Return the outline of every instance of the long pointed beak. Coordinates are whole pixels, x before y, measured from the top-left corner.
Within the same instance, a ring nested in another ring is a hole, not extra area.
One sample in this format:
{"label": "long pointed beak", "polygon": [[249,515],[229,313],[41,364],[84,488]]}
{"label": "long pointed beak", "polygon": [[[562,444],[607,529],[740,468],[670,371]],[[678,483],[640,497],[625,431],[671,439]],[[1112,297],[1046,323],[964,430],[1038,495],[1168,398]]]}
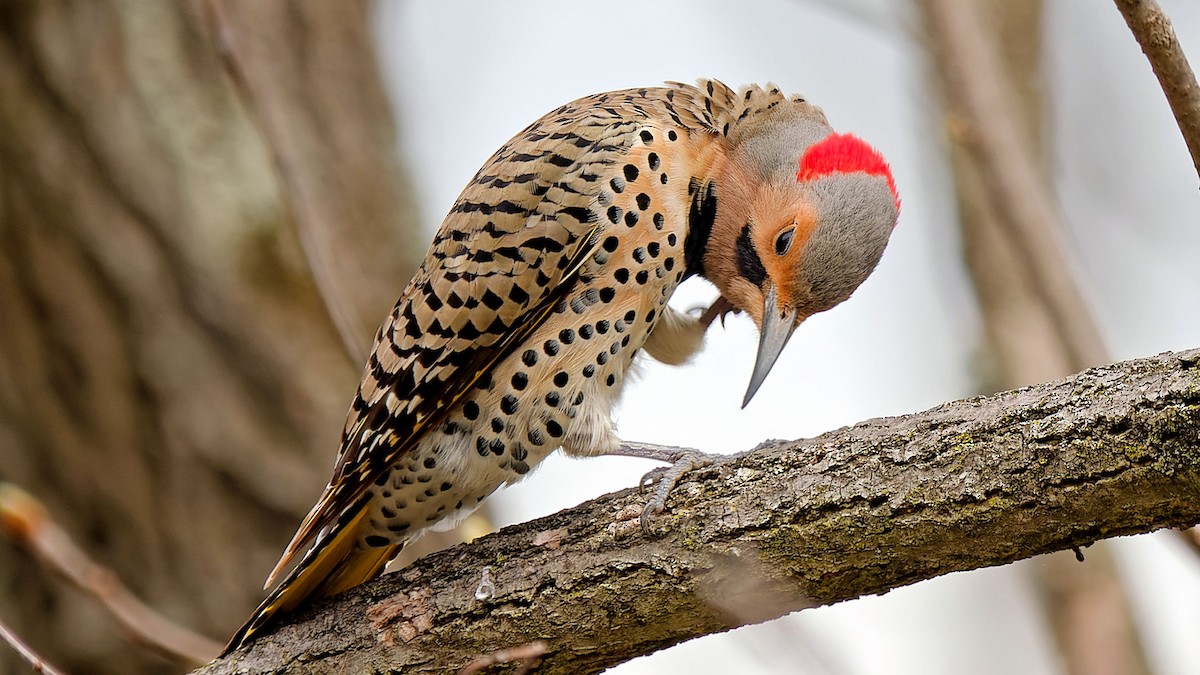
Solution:
{"label": "long pointed beak", "polygon": [[778,308],[775,288],[772,286],[767,294],[764,305],[759,346],[756,361],[749,385],[742,404],[743,409],[749,403],[767,376],[795,329],[797,312],[793,309],[781,312]]}

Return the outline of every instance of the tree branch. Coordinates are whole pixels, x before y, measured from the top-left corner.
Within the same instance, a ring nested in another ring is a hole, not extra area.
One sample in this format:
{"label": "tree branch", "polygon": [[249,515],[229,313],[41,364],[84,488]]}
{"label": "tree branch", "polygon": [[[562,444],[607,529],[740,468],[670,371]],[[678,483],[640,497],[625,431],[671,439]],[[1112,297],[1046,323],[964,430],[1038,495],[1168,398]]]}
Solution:
{"label": "tree branch", "polygon": [[922,0],[918,4],[927,25],[927,31],[940,53],[938,60],[948,105],[962,115],[957,139],[974,157],[982,179],[982,188],[1001,226],[1007,228],[1020,256],[1015,260],[1026,268],[1032,287],[1052,311],[1049,317],[1074,363],[1094,365],[1108,361],[1104,343],[1077,283],[1073,280],[1074,264],[1063,241],[1063,231],[1056,202],[1048,190],[1020,128],[1016,109],[990,31],[986,30],[975,3],[952,0]]}
{"label": "tree branch", "polygon": [[[805,441],[774,442],[693,475],[678,488],[656,523],[661,538],[641,536],[637,516],[646,498],[629,489],[422,559],[407,569],[300,612],[291,624],[197,673],[404,671],[414,673],[454,671],[483,654],[540,640],[548,647],[539,673],[591,673],[694,637],[782,616],[793,611],[877,593],[952,572],[1002,564],[1111,537],[1200,522],[1200,349],[1105,366],[1053,383],[945,404],[918,414],[867,421]],[[489,565],[496,592],[476,597],[482,567]]]}
{"label": "tree branch", "polygon": [[1200,175],[1200,87],[1183,51],[1169,19],[1155,0],[1116,0],[1116,4],[1148,59],[1159,81],[1187,145],[1197,171]]}

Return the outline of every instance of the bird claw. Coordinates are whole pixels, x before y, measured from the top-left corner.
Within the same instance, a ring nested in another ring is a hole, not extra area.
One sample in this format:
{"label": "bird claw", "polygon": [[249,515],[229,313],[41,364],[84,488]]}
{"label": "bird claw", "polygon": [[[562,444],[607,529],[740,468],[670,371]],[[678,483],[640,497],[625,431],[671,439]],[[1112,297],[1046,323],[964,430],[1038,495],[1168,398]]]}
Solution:
{"label": "bird claw", "polygon": [[723,296],[719,296],[713,303],[706,308],[697,307],[693,310],[702,310],[697,317],[697,320],[706,327],[710,327],[714,320],[719,319],[722,327],[725,328],[725,320],[728,315],[733,314],[737,314],[742,311]]}
{"label": "bird claw", "polygon": [[654,495],[645,505],[640,516],[640,523],[643,533],[648,536],[652,535],[651,519],[665,510],[665,501],[670,492],[684,475],[697,469],[712,465],[716,461],[717,456],[685,449],[673,455],[668,461],[672,462],[671,466],[657,468],[644,475],[639,482],[639,488],[643,488],[657,481],[658,485]]}
{"label": "bird claw", "polygon": [[667,470],[670,467],[657,467],[647,472],[640,478],[638,483],[639,493],[644,493],[645,489],[656,483]]}

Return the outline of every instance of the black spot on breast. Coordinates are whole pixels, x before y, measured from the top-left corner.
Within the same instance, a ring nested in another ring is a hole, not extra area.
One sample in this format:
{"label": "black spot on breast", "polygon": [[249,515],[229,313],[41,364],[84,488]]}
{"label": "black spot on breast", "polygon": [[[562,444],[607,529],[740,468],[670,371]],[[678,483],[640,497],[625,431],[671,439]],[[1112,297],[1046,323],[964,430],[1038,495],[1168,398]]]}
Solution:
{"label": "black spot on breast", "polygon": [[737,265],[740,274],[757,287],[761,287],[766,277],[766,270],[754,246],[750,236],[750,226],[748,222],[743,228],[736,241],[735,248],[735,253]]}
{"label": "black spot on breast", "polygon": [[652,258],[658,257],[661,248],[659,242],[652,242],[647,245],[646,249]]}
{"label": "black spot on breast", "polygon": [[673,257],[667,257],[664,261],[664,266],[667,271],[673,270],[675,262]]}
{"label": "black spot on breast", "polygon": [[653,323],[654,319],[656,316],[656,309],[651,309],[646,316],[646,323]]}
{"label": "black spot on breast", "polygon": [[678,139],[678,135],[675,130],[668,130],[667,136],[670,141],[675,141]]}
{"label": "black spot on breast", "polygon": [[463,407],[463,415],[469,420],[476,420],[480,413],[479,405],[474,401],[467,401]]}
{"label": "black spot on breast", "polygon": [[561,425],[556,420],[548,420],[546,423],[546,430],[549,435],[556,438],[562,437],[564,431]]}
{"label": "black spot on breast", "polygon": [[497,438],[493,439],[489,445],[489,449],[493,454],[498,456],[504,454],[505,444],[502,439]]}
{"label": "black spot on breast", "polygon": [[434,469],[436,466],[436,459],[433,457],[428,457],[423,460],[423,464],[424,468],[429,469]]}
{"label": "black spot on breast", "polygon": [[502,398],[500,405],[501,409],[505,414],[512,415],[518,410],[518,399],[509,393]]}
{"label": "black spot on breast", "polygon": [[606,334],[610,328],[610,324],[608,320],[601,320],[595,323],[596,331],[600,334]]}
{"label": "black spot on breast", "polygon": [[487,456],[488,452],[489,452],[487,439],[481,436],[476,438],[476,452],[482,456]]}
{"label": "black spot on breast", "polygon": [[635,227],[639,220],[639,214],[635,211],[627,211],[624,218],[626,226],[631,227]]}
{"label": "black spot on breast", "polygon": [[639,174],[639,170],[636,165],[631,164],[627,164],[623,167],[623,171],[625,178],[629,181],[635,181]]}
{"label": "black spot on breast", "polygon": [[600,352],[597,356],[596,360],[599,365],[604,365],[607,363],[609,355],[607,351],[603,351],[605,352]]}
{"label": "black spot on breast", "polygon": [[615,297],[615,289],[611,287],[607,287],[599,290],[599,295],[601,302],[606,303],[606,304],[612,302]]}
{"label": "black spot on breast", "polygon": [[491,426],[492,430],[496,433],[500,433],[504,431],[505,425],[504,421],[499,418],[493,418],[491,421]]}
{"label": "black spot on breast", "polygon": [[633,323],[636,318],[636,310],[630,310],[625,313],[623,318],[626,323]]}
{"label": "black spot on breast", "polygon": [[605,238],[602,244],[602,248],[609,253],[615,252],[619,245],[619,239],[615,236],[610,236]]}
{"label": "black spot on breast", "polygon": [[584,393],[581,391],[577,393],[577,394],[572,404],[577,406],[581,404],[584,400]]}
{"label": "black spot on breast", "polygon": [[551,391],[546,394],[544,399],[547,405],[553,407],[557,407],[560,402],[560,394],[555,391]]}
{"label": "black spot on breast", "polygon": [[529,442],[537,446],[542,445],[545,441],[545,437],[541,430],[537,429],[530,429],[527,435]]}
{"label": "black spot on breast", "polygon": [[635,279],[639,285],[643,285],[647,283],[649,276],[648,271],[642,270],[637,273]]}
{"label": "black spot on breast", "polygon": [[609,374],[606,379],[606,385],[612,387],[615,383],[615,375],[613,374]]}
{"label": "black spot on breast", "polygon": [[529,349],[524,351],[521,358],[523,363],[527,366],[532,366],[536,364],[538,357],[537,353],[533,349]]}
{"label": "black spot on breast", "polygon": [[674,247],[677,242],[677,237],[675,233],[669,233],[667,239],[668,245]]}
{"label": "black spot on breast", "polygon": [[[594,333],[593,327],[589,324],[585,324],[580,327],[578,333],[581,338],[586,340],[591,338]],[[628,276],[627,272],[625,276]]]}
{"label": "black spot on breast", "polygon": [[568,383],[569,379],[569,375],[564,371],[558,371],[553,378],[553,382],[556,386],[560,388],[565,387]]}
{"label": "black spot on breast", "polygon": [[560,331],[559,334],[559,340],[564,344],[570,344],[574,341],[575,335],[574,331],[568,328]]}
{"label": "black spot on breast", "polygon": [[586,378],[591,378],[595,373],[595,366],[590,364],[582,368],[582,375]]}
{"label": "black spot on breast", "polygon": [[660,159],[657,153],[652,152],[647,155],[647,162],[649,167],[651,171],[657,171],[660,166]]}
{"label": "black spot on breast", "polygon": [[642,247],[635,247],[632,252],[632,256],[635,261],[639,263],[645,262],[646,258],[646,250]]}
{"label": "black spot on breast", "polygon": [[550,339],[545,342],[543,346],[545,353],[549,356],[557,355],[560,349],[560,344],[556,340]]}
{"label": "black spot on breast", "polygon": [[646,193],[639,193],[635,200],[637,205],[640,210],[645,210],[649,208],[651,199]]}
{"label": "black spot on breast", "polygon": [[664,223],[664,217],[662,213],[655,213],[652,218],[654,226],[658,230],[662,230]]}
{"label": "black spot on breast", "polygon": [[527,458],[528,454],[527,450],[520,444],[516,444],[513,448],[512,446],[510,453],[514,460],[521,461],[525,460]]}
{"label": "black spot on breast", "polygon": [[381,547],[388,546],[391,542],[385,537],[378,535],[368,535],[364,540],[367,545],[373,547]]}
{"label": "black spot on breast", "polygon": [[626,183],[624,179],[618,176],[611,179],[610,184],[612,190],[616,193],[622,193],[626,186]]}
{"label": "black spot on breast", "polygon": [[646,130],[642,130],[639,135],[641,139],[644,143],[648,144],[652,143],[654,139],[653,135],[650,131]]}
{"label": "black spot on breast", "polygon": [[511,383],[514,389],[518,391],[524,390],[528,384],[528,375],[523,372],[519,372],[512,375]]}
{"label": "black spot on breast", "polygon": [[664,185],[668,184],[668,176],[665,172],[660,174],[660,183]]}
{"label": "black spot on breast", "polygon": [[622,215],[622,209],[614,205],[609,207],[607,211],[607,217],[614,225],[620,222]]}

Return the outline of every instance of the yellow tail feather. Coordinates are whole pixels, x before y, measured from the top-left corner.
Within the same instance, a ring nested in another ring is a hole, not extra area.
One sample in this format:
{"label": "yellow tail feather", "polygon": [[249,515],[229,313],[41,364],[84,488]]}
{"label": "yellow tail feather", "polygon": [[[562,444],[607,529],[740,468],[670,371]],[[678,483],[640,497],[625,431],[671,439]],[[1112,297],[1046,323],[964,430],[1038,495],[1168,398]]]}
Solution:
{"label": "yellow tail feather", "polygon": [[373,548],[361,548],[357,546],[359,525],[366,516],[366,509],[360,509],[354,517],[343,523],[338,523],[307,552],[300,562],[258,607],[247,621],[239,628],[224,649],[222,657],[246,644],[280,615],[294,610],[310,598],[334,595],[359,585],[377,576],[402,548],[402,544]]}

